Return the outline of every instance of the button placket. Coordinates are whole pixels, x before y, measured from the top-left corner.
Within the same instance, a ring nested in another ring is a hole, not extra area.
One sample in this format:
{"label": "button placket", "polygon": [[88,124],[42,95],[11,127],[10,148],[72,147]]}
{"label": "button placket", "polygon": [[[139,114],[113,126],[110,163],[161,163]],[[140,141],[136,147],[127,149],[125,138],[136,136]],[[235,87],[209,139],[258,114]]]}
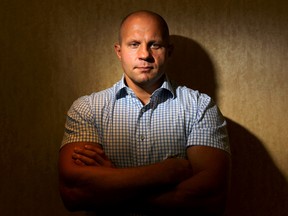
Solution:
{"label": "button placket", "polygon": [[136,149],[137,153],[137,163],[139,166],[144,164],[147,163],[147,158],[149,158],[149,155],[148,157],[147,152],[149,152],[149,137],[150,125],[149,120],[150,122],[150,117],[149,106],[144,106],[139,112],[139,116],[138,118],[136,135],[137,137]]}

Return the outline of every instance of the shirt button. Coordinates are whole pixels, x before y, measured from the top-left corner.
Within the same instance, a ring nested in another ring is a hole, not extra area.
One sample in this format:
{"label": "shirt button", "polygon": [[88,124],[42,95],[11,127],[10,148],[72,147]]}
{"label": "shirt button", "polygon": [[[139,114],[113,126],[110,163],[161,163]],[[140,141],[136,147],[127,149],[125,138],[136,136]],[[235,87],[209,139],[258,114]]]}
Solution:
{"label": "shirt button", "polygon": [[142,135],[140,137],[141,141],[144,141],[145,137],[146,136]]}

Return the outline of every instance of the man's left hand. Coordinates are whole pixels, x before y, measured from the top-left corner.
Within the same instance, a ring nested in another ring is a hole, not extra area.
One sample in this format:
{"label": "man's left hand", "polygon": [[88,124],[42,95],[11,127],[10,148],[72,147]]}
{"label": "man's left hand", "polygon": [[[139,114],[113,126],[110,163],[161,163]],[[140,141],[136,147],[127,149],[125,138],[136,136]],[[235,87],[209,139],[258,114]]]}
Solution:
{"label": "man's left hand", "polygon": [[114,166],[110,159],[108,158],[100,145],[90,144],[92,145],[85,145],[83,148],[75,147],[72,157],[74,161],[77,165],[84,166],[102,166],[109,167],[113,168]]}

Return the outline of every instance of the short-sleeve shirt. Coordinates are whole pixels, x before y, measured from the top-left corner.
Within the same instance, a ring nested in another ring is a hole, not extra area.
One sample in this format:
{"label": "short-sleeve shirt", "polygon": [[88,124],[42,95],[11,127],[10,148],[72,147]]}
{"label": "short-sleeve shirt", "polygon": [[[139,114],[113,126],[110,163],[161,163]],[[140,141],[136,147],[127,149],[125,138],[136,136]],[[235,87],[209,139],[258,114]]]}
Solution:
{"label": "short-sleeve shirt", "polygon": [[112,87],[102,91],[94,93],[88,96],[84,96],[75,101],[69,110],[67,116],[63,141],[61,147],[68,143],[75,142],[95,142],[101,144],[106,154],[116,167],[133,167],[151,164],[164,160],[170,157],[186,158],[186,149],[193,146],[208,146],[221,149],[225,151],[230,152],[225,119],[211,98],[207,95],[183,86],[172,85],[170,81],[166,78],[161,87],[154,91],[150,98],[149,104],[143,105],[131,89],[126,85],[123,78]]}

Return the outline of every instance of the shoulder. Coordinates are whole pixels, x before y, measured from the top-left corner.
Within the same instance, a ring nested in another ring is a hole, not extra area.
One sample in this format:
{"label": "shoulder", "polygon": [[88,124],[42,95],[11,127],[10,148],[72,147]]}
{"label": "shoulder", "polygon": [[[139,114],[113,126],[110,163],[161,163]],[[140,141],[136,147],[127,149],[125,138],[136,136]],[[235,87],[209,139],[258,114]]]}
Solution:
{"label": "shoulder", "polygon": [[87,108],[93,109],[93,108],[101,106],[105,106],[105,104],[109,104],[115,97],[115,94],[113,90],[113,87],[106,89],[101,91],[92,93],[89,95],[82,96],[73,102],[72,107],[79,107],[84,109]]}
{"label": "shoulder", "polygon": [[184,86],[178,86],[176,89],[176,95],[175,99],[179,105],[180,103],[183,109],[184,109],[186,114],[192,118],[194,123],[204,120],[206,121],[206,120],[214,124],[222,124],[224,120],[223,116],[217,105],[212,98],[208,95]]}
{"label": "shoulder", "polygon": [[215,104],[212,98],[208,95],[204,93],[199,92],[198,90],[194,90],[185,86],[176,86],[175,90],[176,94],[176,99],[185,106],[192,107],[204,108],[204,107],[214,106]]}
{"label": "shoulder", "polygon": [[81,118],[86,119],[95,119],[97,113],[102,113],[103,110],[109,106],[114,99],[115,97],[113,87],[97,92],[95,92],[89,95],[82,96],[75,100],[70,108],[68,112],[68,116],[74,117],[77,116],[81,116]]}

